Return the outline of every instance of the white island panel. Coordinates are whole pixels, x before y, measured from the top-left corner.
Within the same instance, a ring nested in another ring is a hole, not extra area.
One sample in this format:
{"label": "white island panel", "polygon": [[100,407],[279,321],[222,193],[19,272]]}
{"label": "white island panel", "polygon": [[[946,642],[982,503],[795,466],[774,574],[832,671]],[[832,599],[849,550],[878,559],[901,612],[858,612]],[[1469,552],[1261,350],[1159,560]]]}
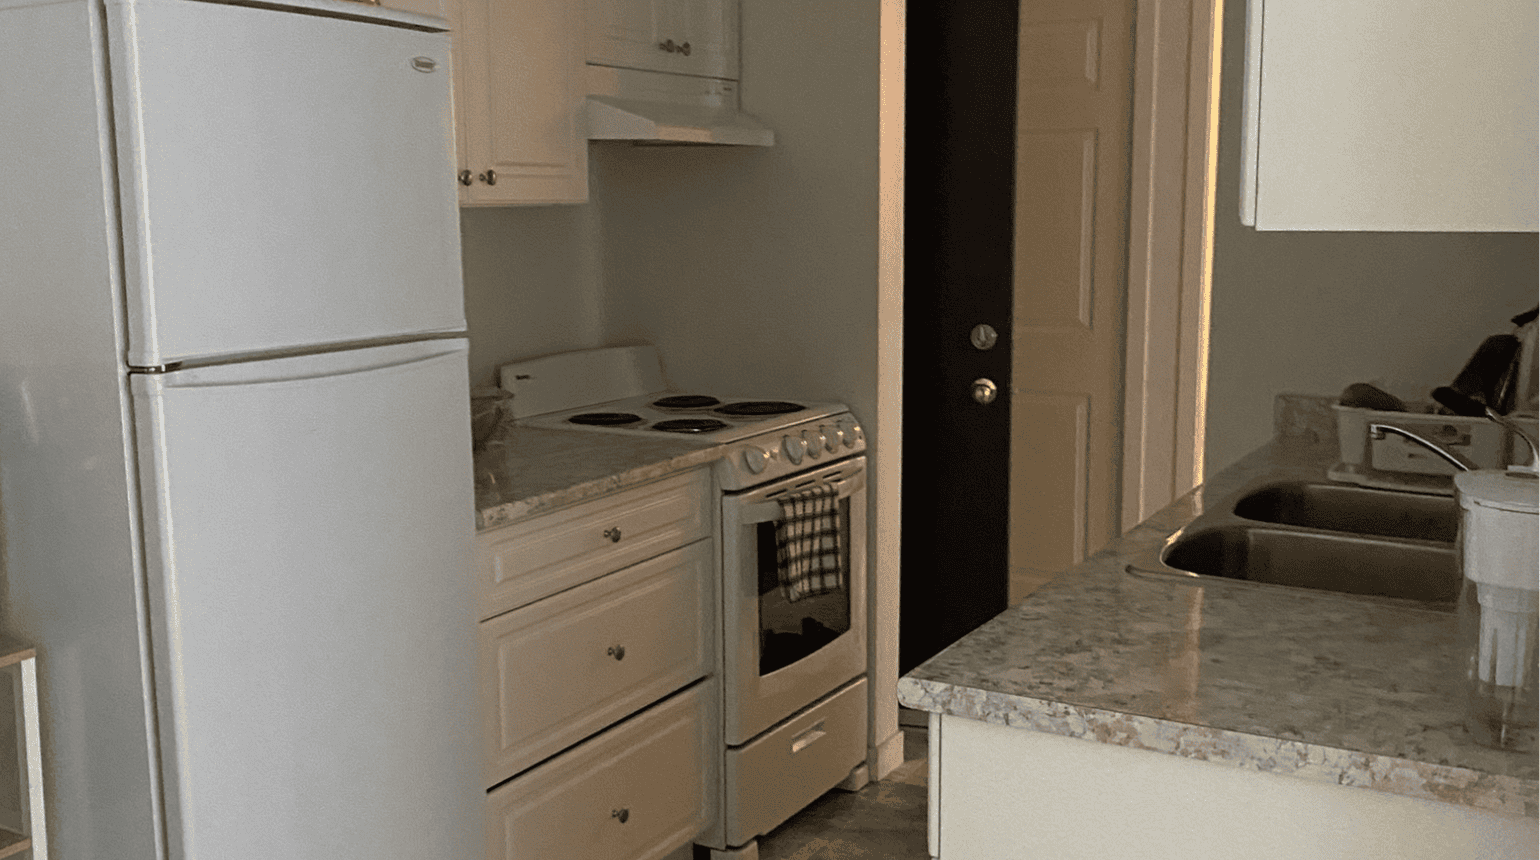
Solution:
{"label": "white island panel", "polygon": [[1142,860],[1332,860],[1338,858],[1361,860],[1517,860],[1537,857],[1535,820],[1389,793],[1328,784],[1151,751],[1033,731],[943,714],[939,741],[931,739],[931,755],[939,757],[939,785],[932,784],[933,821],[939,821],[939,857],[943,860],[1010,860],[1017,857],[1068,860],[1138,857]]}

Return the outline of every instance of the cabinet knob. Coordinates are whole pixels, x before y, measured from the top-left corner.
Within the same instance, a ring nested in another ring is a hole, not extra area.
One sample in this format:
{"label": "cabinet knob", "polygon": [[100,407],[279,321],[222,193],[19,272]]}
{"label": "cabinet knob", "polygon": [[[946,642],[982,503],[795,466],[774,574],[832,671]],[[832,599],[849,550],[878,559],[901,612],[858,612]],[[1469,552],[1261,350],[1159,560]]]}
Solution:
{"label": "cabinet knob", "polygon": [[613,543],[617,543],[621,540],[622,536],[621,530],[617,527],[612,527],[607,529],[602,533],[604,537],[609,539]]}
{"label": "cabinet knob", "polygon": [[483,173],[478,175],[478,178],[486,184],[490,186],[496,185],[497,179],[497,175],[494,169],[489,169]]}
{"label": "cabinet knob", "polygon": [[629,808],[620,808],[611,811],[612,818],[618,819],[620,823],[624,824],[628,821],[629,815]]}
{"label": "cabinet knob", "polygon": [[473,181],[472,172],[468,169],[463,169],[458,172],[457,176],[459,183],[465,186],[470,186]]}
{"label": "cabinet knob", "polygon": [[691,46],[689,42],[685,42],[676,44],[671,38],[658,43],[658,49],[668,53],[679,53],[685,56],[689,56],[691,52]]}
{"label": "cabinet knob", "polygon": [[691,52],[691,47],[689,42],[684,42],[679,47],[679,52],[688,58]]}
{"label": "cabinet knob", "polygon": [[607,648],[607,655],[612,657],[618,661],[623,660],[626,653],[626,648],[622,645],[615,645]]}

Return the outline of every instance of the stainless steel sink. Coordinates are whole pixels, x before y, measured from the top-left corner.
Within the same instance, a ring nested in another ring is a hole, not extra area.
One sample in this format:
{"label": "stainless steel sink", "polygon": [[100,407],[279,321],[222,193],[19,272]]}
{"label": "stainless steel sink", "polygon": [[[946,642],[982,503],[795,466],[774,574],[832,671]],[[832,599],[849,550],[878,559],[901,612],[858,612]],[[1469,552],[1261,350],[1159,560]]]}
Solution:
{"label": "stainless steel sink", "polygon": [[1290,481],[1263,486],[1241,497],[1234,506],[1234,514],[1247,520],[1298,526],[1364,535],[1430,540],[1454,543],[1458,529],[1459,509],[1452,497],[1372,489],[1353,485]]}
{"label": "stainless steel sink", "polygon": [[1458,529],[1458,507],[1452,498],[1305,481],[1275,481],[1253,484],[1220,501],[1166,541],[1165,545],[1128,565],[1129,573],[1163,575],[1193,581],[1205,577],[1411,601],[1432,608],[1453,610],[1462,582],[1454,540]]}
{"label": "stainless steel sink", "polygon": [[1202,575],[1354,594],[1413,600],[1427,603],[1452,604],[1459,596],[1461,577],[1453,545],[1444,542],[1399,540],[1231,523],[1181,535],[1164,550],[1162,561],[1169,568]]}

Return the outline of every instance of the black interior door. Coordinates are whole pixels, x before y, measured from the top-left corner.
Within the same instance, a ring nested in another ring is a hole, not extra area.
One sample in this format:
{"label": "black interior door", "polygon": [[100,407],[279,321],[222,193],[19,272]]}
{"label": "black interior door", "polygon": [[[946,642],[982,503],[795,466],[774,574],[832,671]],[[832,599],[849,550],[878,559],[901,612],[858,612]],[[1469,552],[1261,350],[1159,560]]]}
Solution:
{"label": "black interior door", "polygon": [[[1010,353],[1016,88],[1017,2],[972,0],[909,3],[907,12],[904,435],[900,629],[900,670],[908,671],[1007,607],[1008,584]],[[985,351],[973,346],[969,333],[980,323],[993,327],[999,339]],[[987,405],[975,401],[972,384],[981,378],[994,382],[999,396]]]}

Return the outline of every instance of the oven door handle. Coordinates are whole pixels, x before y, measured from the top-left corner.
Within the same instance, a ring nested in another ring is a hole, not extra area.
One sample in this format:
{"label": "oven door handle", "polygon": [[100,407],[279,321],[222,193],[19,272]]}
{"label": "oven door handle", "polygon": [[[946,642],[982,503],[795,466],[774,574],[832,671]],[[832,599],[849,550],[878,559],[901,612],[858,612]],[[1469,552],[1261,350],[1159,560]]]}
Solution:
{"label": "oven door handle", "polygon": [[[785,517],[779,502],[774,500],[747,504],[742,508],[740,521],[742,525],[754,525],[779,521]],[[866,484],[865,471],[863,470],[833,485],[837,488],[837,499],[846,499],[854,493],[865,489]]]}

